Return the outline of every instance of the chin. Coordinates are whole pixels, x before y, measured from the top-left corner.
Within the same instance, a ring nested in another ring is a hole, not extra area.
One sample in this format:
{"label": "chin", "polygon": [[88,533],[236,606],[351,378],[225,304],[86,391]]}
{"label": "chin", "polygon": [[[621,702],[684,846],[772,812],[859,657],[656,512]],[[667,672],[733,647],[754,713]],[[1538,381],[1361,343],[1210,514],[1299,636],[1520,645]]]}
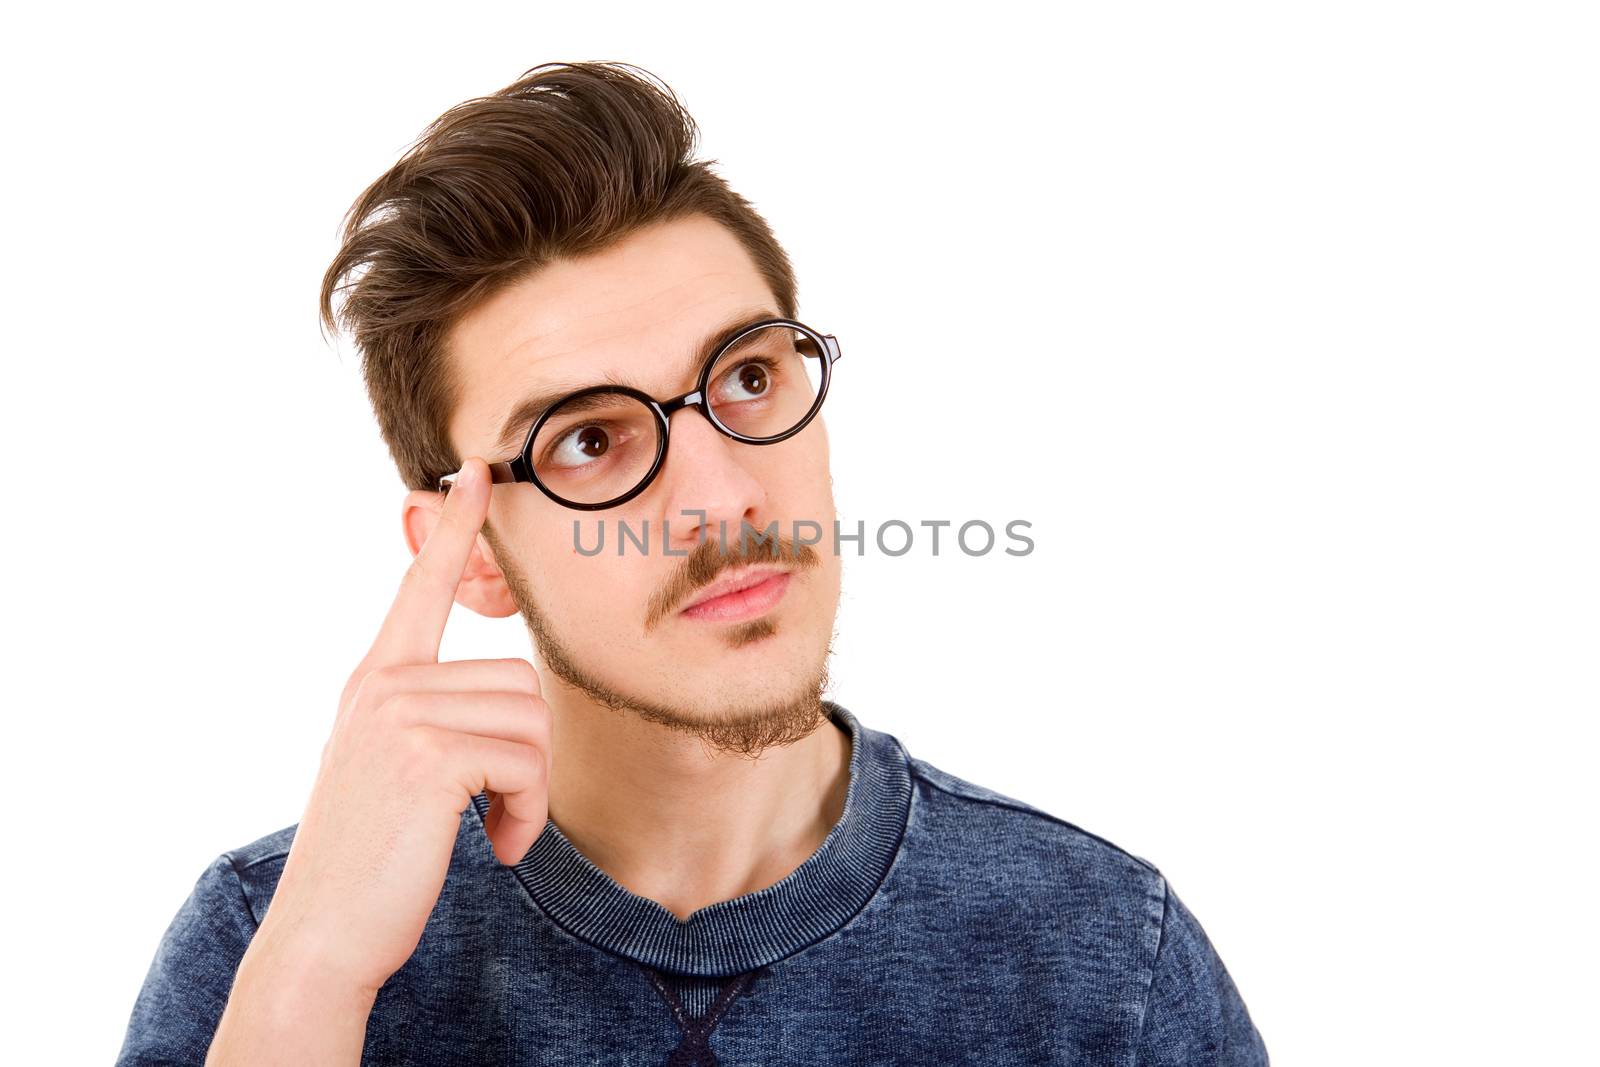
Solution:
{"label": "chin", "polygon": [[746,707],[793,699],[818,676],[825,649],[808,637],[786,632],[780,627],[775,633],[752,639],[736,648],[729,648],[719,636],[703,658],[693,657],[678,660],[656,677],[676,676],[684,682],[685,698],[703,707]]}

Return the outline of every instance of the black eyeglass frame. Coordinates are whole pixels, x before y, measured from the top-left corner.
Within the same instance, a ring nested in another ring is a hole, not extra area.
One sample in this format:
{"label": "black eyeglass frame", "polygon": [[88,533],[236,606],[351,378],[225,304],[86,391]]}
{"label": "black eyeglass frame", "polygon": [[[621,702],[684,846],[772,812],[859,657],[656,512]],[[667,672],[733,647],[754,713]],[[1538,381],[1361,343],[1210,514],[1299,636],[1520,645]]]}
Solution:
{"label": "black eyeglass frame", "polygon": [[[669,444],[670,416],[683,407],[694,407],[722,434],[747,444],[762,445],[779,443],[802,431],[820,410],[829,388],[832,364],[843,355],[835,335],[820,333],[795,319],[771,318],[749,324],[717,346],[702,366],[694,389],[671,399],[660,401],[631,386],[597,385],[574,391],[548,407],[531,425],[520,452],[510,460],[488,464],[492,483],[531,482],[556,503],[578,510],[591,511],[619,506],[640,494],[653,482],[663,464]],[[532,447],[542,426],[566,404],[581,397],[600,393],[623,394],[638,400],[651,410],[658,424],[658,447],[650,468],[634,488],[612,499],[597,503],[576,503],[560,496],[538,479],[531,458]],[[712,370],[727,350],[754,331],[773,326],[788,326],[806,335],[826,357],[821,364],[821,379],[811,409],[792,427],[780,434],[754,438],[729,428],[718,419],[704,397]],[[446,494],[458,475],[454,473],[439,478],[438,491]]]}

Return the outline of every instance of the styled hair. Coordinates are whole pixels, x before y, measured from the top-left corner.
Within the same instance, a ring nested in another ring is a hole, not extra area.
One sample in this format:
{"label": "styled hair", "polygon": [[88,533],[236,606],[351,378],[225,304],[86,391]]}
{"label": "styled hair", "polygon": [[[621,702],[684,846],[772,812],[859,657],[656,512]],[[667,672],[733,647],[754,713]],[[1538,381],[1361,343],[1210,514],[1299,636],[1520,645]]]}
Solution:
{"label": "styled hair", "polygon": [[[796,315],[796,286],[790,261],[762,216],[711,169],[716,160],[693,160],[698,128],[670,88],[639,67],[613,61],[540,64],[494,94],[461,102],[434,120],[394,165],[359,196],[344,216],[340,248],[322,279],[321,324],[349,334],[361,355],[364,382],[383,438],[407,488],[430,489],[461,464],[446,429],[463,390],[445,349],[453,325],[492,296],[555,260],[599,251],[644,226],[699,214],[725,225],[748,251],[785,316]],[[336,292],[344,296],[337,314],[332,306]]]}

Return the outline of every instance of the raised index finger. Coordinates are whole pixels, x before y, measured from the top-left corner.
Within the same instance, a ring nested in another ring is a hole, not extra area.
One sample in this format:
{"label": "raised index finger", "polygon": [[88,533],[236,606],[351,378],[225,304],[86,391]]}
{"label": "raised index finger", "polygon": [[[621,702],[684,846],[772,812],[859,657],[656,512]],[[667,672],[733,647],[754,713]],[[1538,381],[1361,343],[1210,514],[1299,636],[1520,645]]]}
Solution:
{"label": "raised index finger", "polygon": [[436,662],[440,643],[472,546],[486,518],[490,493],[488,466],[480,458],[469,458],[445,499],[439,519],[409,567],[367,659],[368,667]]}

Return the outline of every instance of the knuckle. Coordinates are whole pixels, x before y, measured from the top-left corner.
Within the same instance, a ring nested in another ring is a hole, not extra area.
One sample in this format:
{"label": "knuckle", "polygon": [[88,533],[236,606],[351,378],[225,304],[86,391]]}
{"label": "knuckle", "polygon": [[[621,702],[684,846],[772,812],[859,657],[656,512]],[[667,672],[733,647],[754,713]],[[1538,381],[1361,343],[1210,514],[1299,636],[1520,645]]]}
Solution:
{"label": "knuckle", "polygon": [[527,659],[513,658],[507,662],[514,664],[513,669],[525,689],[535,694],[540,692],[540,680],[536,669]]}
{"label": "knuckle", "polygon": [[338,708],[341,713],[355,701],[360,691],[361,685],[365,677],[364,668],[358,668],[347,680],[340,694]]}
{"label": "knuckle", "polygon": [[426,580],[426,566],[424,562],[425,545],[413,556],[402,576],[402,585],[413,586]]}
{"label": "knuckle", "polygon": [[523,793],[530,790],[537,792],[542,782],[545,771],[545,761],[536,747],[519,743],[517,752],[508,756],[501,773],[507,777],[503,783],[507,788],[501,791],[509,793]]}
{"label": "knuckle", "polygon": [[437,732],[426,728],[417,727],[403,731],[396,743],[398,768],[402,774],[411,779],[426,779],[434,777],[445,756],[444,745]]}
{"label": "knuckle", "polygon": [[356,687],[353,702],[356,706],[361,706],[382,703],[384,693],[388,692],[393,676],[392,668],[381,666],[366,671],[361,677]]}
{"label": "knuckle", "polygon": [[528,766],[528,771],[533,782],[537,784],[542,782],[547,778],[548,767],[544,751],[536,745],[525,745],[523,754]]}
{"label": "knuckle", "polygon": [[417,714],[426,694],[408,690],[399,690],[390,693],[382,700],[373,705],[370,714],[382,722],[388,722],[402,725],[416,722],[421,717]]}
{"label": "knuckle", "polygon": [[401,582],[402,592],[407,595],[422,593],[426,594],[431,592],[436,584],[431,566],[427,561],[427,550],[425,545],[412,560],[403,575]]}

